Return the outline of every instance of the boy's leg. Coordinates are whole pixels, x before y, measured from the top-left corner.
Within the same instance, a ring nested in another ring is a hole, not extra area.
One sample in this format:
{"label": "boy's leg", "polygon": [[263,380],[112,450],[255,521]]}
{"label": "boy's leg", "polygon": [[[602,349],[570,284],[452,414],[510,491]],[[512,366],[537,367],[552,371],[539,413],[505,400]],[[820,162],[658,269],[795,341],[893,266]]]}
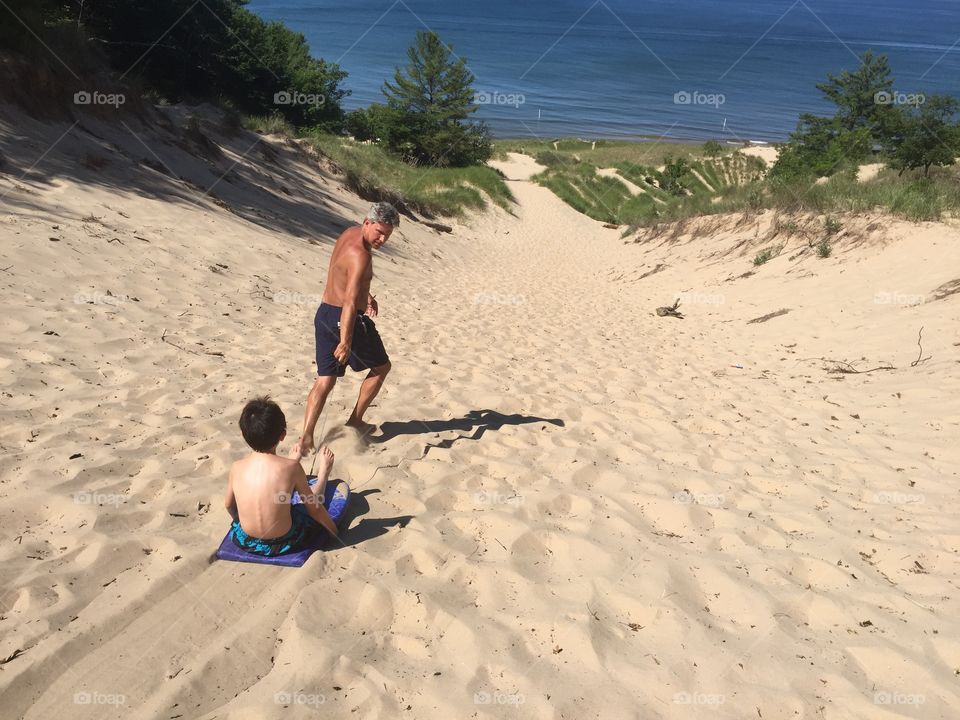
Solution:
{"label": "boy's leg", "polygon": [[388,361],[382,365],[372,368],[361,385],[357,402],[353,411],[346,424],[350,426],[366,430],[375,427],[363,422],[363,416],[371,403],[379,393],[385,378],[391,368],[391,363]]}
{"label": "boy's leg", "polygon": [[306,456],[313,452],[315,446],[314,438],[315,427],[325,404],[326,399],[336,383],[337,377],[333,376],[318,376],[308,396],[303,429],[299,443],[301,455]]}

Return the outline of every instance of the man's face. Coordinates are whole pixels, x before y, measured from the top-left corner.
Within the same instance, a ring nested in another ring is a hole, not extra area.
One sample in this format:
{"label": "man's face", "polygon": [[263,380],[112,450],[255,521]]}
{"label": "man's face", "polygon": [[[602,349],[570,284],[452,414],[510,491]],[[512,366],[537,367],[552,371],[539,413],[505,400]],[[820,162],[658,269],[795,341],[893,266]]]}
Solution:
{"label": "man's face", "polygon": [[363,238],[373,249],[379,249],[389,238],[393,230],[393,226],[385,223],[376,223],[365,219],[363,227]]}

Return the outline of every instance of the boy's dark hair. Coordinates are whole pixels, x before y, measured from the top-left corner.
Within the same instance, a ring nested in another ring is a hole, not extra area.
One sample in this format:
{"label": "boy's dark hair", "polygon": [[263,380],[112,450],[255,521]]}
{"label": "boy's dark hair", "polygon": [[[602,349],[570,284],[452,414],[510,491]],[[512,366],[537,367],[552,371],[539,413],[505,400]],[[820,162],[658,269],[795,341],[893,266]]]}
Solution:
{"label": "boy's dark hair", "polygon": [[271,450],[278,444],[286,429],[286,420],[281,408],[266,395],[249,401],[243,409],[239,422],[240,429],[245,440],[252,449],[259,452],[267,452]]}

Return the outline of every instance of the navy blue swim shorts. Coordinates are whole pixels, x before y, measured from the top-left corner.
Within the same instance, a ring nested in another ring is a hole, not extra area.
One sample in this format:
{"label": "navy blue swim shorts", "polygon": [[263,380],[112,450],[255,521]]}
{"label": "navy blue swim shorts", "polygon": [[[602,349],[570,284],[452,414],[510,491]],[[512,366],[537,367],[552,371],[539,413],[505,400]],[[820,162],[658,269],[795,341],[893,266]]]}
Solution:
{"label": "navy blue swim shorts", "polygon": [[[333,354],[340,342],[340,323],[342,308],[322,303],[318,309],[315,319],[316,358],[318,376],[335,376],[342,377],[345,373],[345,366],[341,366]],[[359,312],[355,317],[351,349],[348,365],[353,371],[361,371],[385,365],[389,359],[373,319]]]}

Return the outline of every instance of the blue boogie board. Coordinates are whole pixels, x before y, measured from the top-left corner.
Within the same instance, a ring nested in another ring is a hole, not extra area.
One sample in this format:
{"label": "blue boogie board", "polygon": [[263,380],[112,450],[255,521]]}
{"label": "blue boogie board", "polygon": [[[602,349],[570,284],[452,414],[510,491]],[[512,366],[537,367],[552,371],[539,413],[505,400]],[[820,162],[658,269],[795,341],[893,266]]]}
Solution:
{"label": "blue boogie board", "polygon": [[[233,530],[231,526],[216,553],[217,559],[290,567],[301,567],[314,552],[320,549],[329,538],[329,534],[325,531],[319,534],[316,540],[312,545],[297,552],[268,557],[247,552],[236,545],[232,539]],[[325,489],[324,505],[335,524],[343,516],[349,502],[350,488],[344,481],[330,480]],[[291,504],[303,504],[296,490],[291,499]],[[312,486],[316,481],[316,476],[309,476],[308,481]]]}

